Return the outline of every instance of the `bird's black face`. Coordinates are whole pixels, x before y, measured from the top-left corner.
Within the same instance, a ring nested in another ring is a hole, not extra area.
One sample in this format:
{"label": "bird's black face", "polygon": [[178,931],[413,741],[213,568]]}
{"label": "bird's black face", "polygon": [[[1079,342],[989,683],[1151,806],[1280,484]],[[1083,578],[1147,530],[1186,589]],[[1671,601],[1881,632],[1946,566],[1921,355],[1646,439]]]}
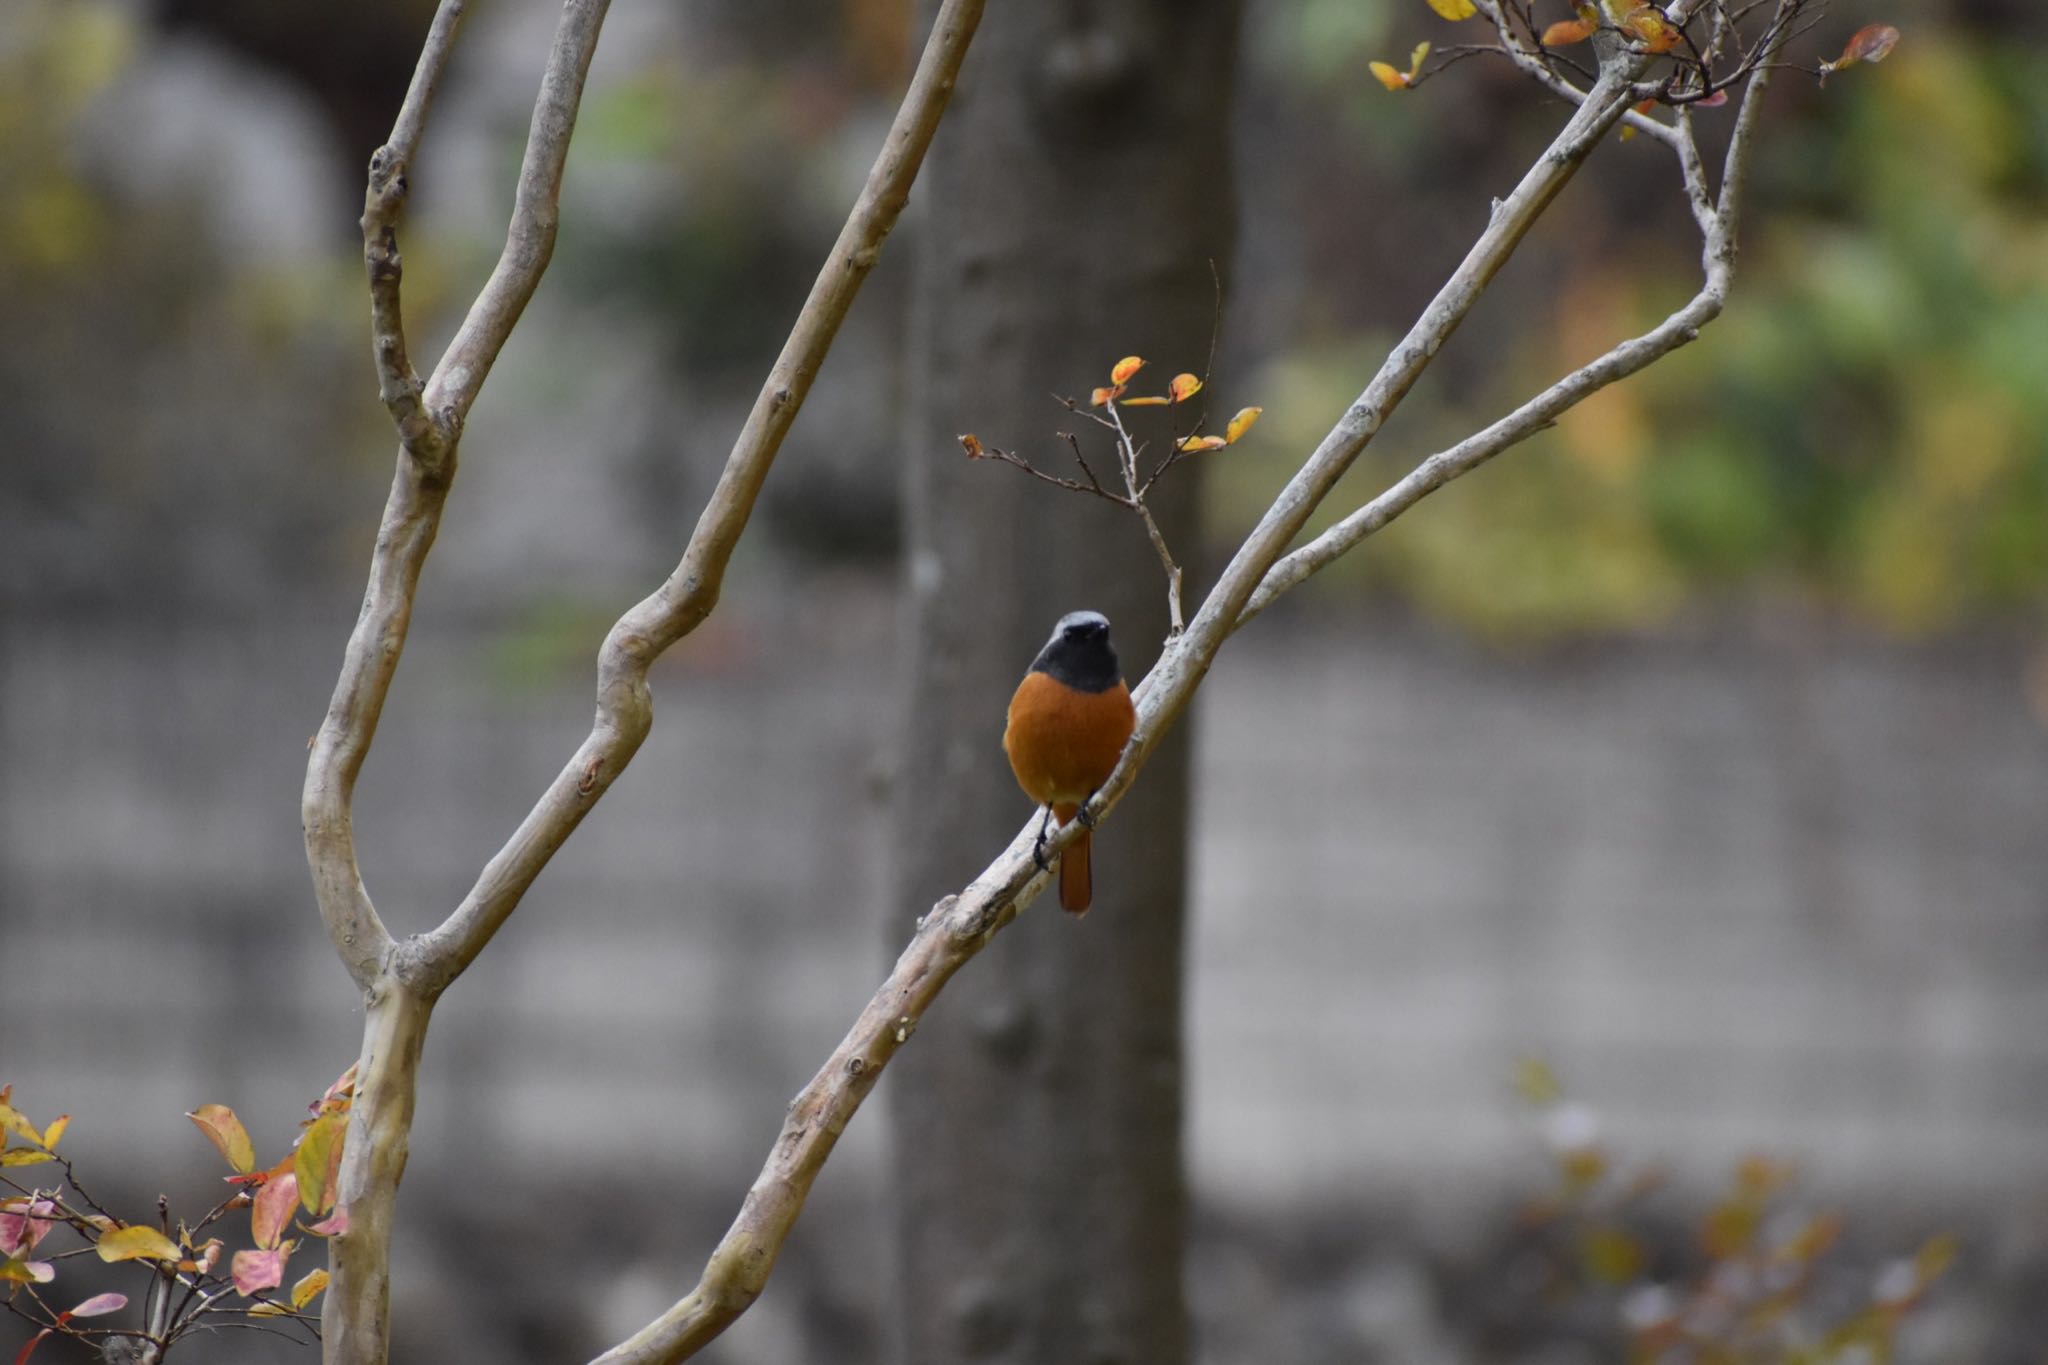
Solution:
{"label": "bird's black face", "polygon": [[1121,679],[1119,664],[1110,640],[1109,623],[1099,612],[1077,610],[1061,618],[1052,636],[1033,663],[1032,670],[1045,672],[1061,683],[1081,691],[1100,692],[1114,687]]}

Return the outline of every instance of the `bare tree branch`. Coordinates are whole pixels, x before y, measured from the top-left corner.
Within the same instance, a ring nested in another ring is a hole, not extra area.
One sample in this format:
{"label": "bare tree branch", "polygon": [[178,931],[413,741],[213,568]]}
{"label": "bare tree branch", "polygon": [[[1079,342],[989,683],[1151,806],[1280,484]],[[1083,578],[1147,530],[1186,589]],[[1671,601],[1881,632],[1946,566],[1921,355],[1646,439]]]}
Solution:
{"label": "bare tree branch", "polygon": [[403,327],[400,297],[402,266],[394,227],[409,192],[411,167],[418,149],[430,104],[446,69],[465,8],[465,0],[442,0],[433,20],[417,66],[389,140],[372,157],[361,225],[371,293],[373,348],[381,398],[391,414],[405,450],[431,467],[439,463],[445,434],[427,413],[422,400],[423,384],[410,363]]}
{"label": "bare tree branch", "polygon": [[[818,1175],[856,1109],[874,1087],[885,1064],[908,1039],[945,984],[1018,911],[1024,883],[946,899],[919,923],[917,932],[853,1026],[816,1075],[793,1100],[767,1162],[691,1292],[631,1338],[598,1357],[594,1365],[668,1365],[689,1358],[734,1321],[758,1297]],[[1031,867],[1027,840],[1022,863],[1033,884],[1050,880]]]}
{"label": "bare tree branch", "polygon": [[463,8],[461,0],[445,0],[435,16],[390,141],[373,160],[363,222],[380,390],[399,429],[402,449],[375,545],[365,595],[326,717],[313,741],[302,798],[304,836],[319,909],[334,945],[365,997],[366,1015],[359,1084],[339,1176],[339,1202],[348,1212],[348,1228],[328,1243],[332,1281],[323,1306],[323,1358],[331,1365],[383,1365],[389,1351],[389,1249],[397,1190],[407,1159],[418,1064],[433,1001],[388,976],[396,950],[363,885],[353,843],[352,796],[406,639],[419,575],[433,543],[456,465],[461,422],[510,328],[537,283],[551,249],[569,133],[609,0],[567,0],[541,83],[505,253],[433,378],[422,390],[406,356],[398,303],[399,273],[393,221],[408,188],[407,169],[418,147],[432,95],[450,59]]}
{"label": "bare tree branch", "polygon": [[[1117,403],[1112,398],[1105,406],[1118,438],[1117,447],[1119,463],[1127,494],[1127,504],[1141,519],[1150,542],[1167,576],[1170,637],[1177,637],[1184,629],[1182,594],[1183,576],[1143,495],[1153,480],[1140,480],[1138,469],[1139,451],[1123,422]],[[1176,450],[1170,450],[1154,477],[1174,461]]]}
{"label": "bare tree branch", "polygon": [[424,399],[435,420],[454,439],[503,346],[550,261],[556,238],[563,171],[587,72],[611,0],[566,0],[534,109],[506,241],[499,260],[427,384]]}
{"label": "bare tree branch", "polygon": [[1772,33],[1762,46],[1765,64],[1758,67],[1746,87],[1727,154],[1718,205],[1709,191],[1687,109],[1679,110],[1680,138],[1675,146],[1688,199],[1703,232],[1702,285],[1693,297],[1650,332],[1623,342],[1562,379],[1497,422],[1447,450],[1434,454],[1373,500],[1273,566],[1260,583],[1237,622],[1241,627],[1280,595],[1346,553],[1431,492],[1545,428],[1592,393],[1634,373],[1698,337],[1700,329],[1720,314],[1732,285],[1742,193],[1758,110],[1769,81],[1769,62],[1785,39],[1785,18],[1798,7],[1797,0],[1783,0]]}
{"label": "bare tree branch", "polygon": [[871,174],[758,397],[677,568],[657,591],[626,612],[610,631],[598,655],[597,717],[588,736],[453,913],[422,940],[410,976],[416,988],[435,996],[471,962],[516,906],[546,863],[630,761],[652,725],[652,706],[645,676],[654,659],[708,616],[717,602],[724,574],[766,475],[848,309],[900,213],[950,95],[984,0],[946,0]]}
{"label": "bare tree branch", "polygon": [[455,467],[460,422],[503,338],[484,348],[474,337],[479,315],[510,325],[537,282],[552,241],[569,130],[608,0],[568,0],[536,103],[533,130],[518,182],[513,230],[506,251],[454,345],[422,392],[417,392],[399,324],[397,256],[391,222],[405,194],[408,166],[422,134],[429,104],[451,54],[463,8],[460,0],[446,0],[436,13],[391,140],[373,163],[364,218],[379,382],[399,426],[403,448],[377,538],[365,595],[327,715],[313,742],[302,799],[302,821],[316,896],[331,938],[358,985],[367,990],[393,945],[362,883],[353,840],[352,795],[405,641],[419,574],[432,545]]}

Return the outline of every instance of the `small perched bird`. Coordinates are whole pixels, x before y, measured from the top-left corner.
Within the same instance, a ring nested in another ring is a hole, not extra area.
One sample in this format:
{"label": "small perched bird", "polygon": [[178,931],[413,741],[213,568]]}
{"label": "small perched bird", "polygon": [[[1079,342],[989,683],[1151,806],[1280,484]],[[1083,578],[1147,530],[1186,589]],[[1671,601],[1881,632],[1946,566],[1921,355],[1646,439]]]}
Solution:
{"label": "small perched bird", "polygon": [[[1063,616],[1010,701],[1003,743],[1017,781],[1027,795],[1063,825],[1071,821],[1112,772],[1135,727],[1135,710],[1110,641],[1108,620],[1098,612],[1082,610]],[[1084,829],[1060,856],[1059,897],[1062,908],[1078,916],[1092,904],[1091,829]],[[1042,820],[1035,851],[1041,865],[1047,826]]]}

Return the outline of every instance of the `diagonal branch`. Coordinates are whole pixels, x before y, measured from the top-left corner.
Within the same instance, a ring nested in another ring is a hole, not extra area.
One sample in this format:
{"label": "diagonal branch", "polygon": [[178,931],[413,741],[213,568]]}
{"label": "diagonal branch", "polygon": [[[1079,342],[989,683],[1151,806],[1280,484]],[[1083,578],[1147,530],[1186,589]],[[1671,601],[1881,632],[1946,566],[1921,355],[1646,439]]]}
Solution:
{"label": "diagonal branch", "polygon": [[1774,35],[1764,47],[1764,61],[1746,87],[1727,153],[1718,205],[1709,193],[1687,110],[1678,111],[1682,138],[1676,148],[1688,198],[1703,232],[1702,285],[1693,297],[1650,332],[1620,343],[1494,423],[1449,449],[1430,456],[1376,498],[1273,566],[1262,580],[1236,623],[1241,627],[1279,596],[1344,554],[1433,491],[1551,425],[1559,416],[1602,388],[1632,374],[1693,340],[1722,310],[1732,284],[1742,195],[1755,127],[1770,69],[1786,28],[1782,21],[1798,0],[1783,0]]}
{"label": "diagonal branch", "polygon": [[[727,567],[767,473],[845,315],[900,213],[948,101],[984,0],[946,0],[870,176],[759,395],[678,566],[658,590],[626,612],[608,633],[598,659],[597,714],[590,733],[449,918],[420,940],[408,973],[412,985],[432,997],[468,966],[514,909],[546,863],[630,761],[652,725],[652,709],[646,674],[655,658],[706,619],[716,604]],[[443,369],[456,365],[456,349]]]}

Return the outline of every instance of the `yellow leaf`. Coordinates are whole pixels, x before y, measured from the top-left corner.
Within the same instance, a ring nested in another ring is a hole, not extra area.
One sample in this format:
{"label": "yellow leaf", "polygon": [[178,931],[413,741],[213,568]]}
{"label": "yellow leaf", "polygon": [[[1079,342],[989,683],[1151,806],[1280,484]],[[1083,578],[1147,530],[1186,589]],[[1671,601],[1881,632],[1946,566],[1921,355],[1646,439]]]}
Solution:
{"label": "yellow leaf", "polygon": [[45,1128],[43,1144],[46,1148],[54,1149],[67,1129],[71,1119],[70,1115],[61,1115]]}
{"label": "yellow leaf", "polygon": [[293,1285],[290,1298],[292,1309],[301,1309],[329,1285],[329,1272],[321,1267],[310,1272]]}
{"label": "yellow leaf", "polygon": [[1174,377],[1169,386],[1169,395],[1172,402],[1177,403],[1185,401],[1199,391],[1203,385],[1201,378],[1191,373],[1184,372]]}
{"label": "yellow leaf", "polygon": [[0,1153],[0,1167],[12,1167],[34,1165],[52,1161],[57,1159],[47,1151],[30,1148],[13,1148]]}
{"label": "yellow leaf", "polygon": [[1473,17],[1477,12],[1472,0],[1427,0],[1431,9],[1444,19],[1452,21],[1461,21]]}
{"label": "yellow leaf", "polygon": [[1662,10],[1653,4],[1642,4],[1629,11],[1622,20],[1620,26],[1639,40],[1648,52],[1658,54],[1668,52],[1680,44],[1682,36],[1680,30],[1667,19]]}
{"label": "yellow leaf", "polygon": [[253,1319],[286,1316],[291,1310],[286,1305],[272,1302],[257,1303],[246,1310],[246,1316]]}
{"label": "yellow leaf", "polygon": [[1913,1258],[1913,1268],[1920,1286],[1924,1288],[1944,1273],[1953,1262],[1959,1250],[1958,1240],[1953,1234],[1943,1233],[1935,1236],[1920,1248]]}
{"label": "yellow leaf", "polygon": [[97,1243],[97,1255],[105,1262],[117,1262],[140,1259],[151,1259],[175,1262],[181,1259],[180,1247],[156,1229],[138,1225],[124,1228],[105,1234]]}
{"label": "yellow leaf", "polygon": [[298,1196],[307,1211],[316,1215],[324,1213],[334,1200],[333,1180],[343,1151],[347,1120],[346,1114],[337,1113],[321,1118],[310,1125],[302,1136],[295,1153],[294,1164]]}
{"label": "yellow leaf", "polygon": [[1372,61],[1369,66],[1372,75],[1389,91],[1400,91],[1412,84],[1409,75],[1382,61]]}
{"label": "yellow leaf", "polygon": [[1423,64],[1432,50],[1431,44],[1426,40],[1417,44],[1411,53],[1411,63],[1407,74],[1412,80],[1419,76]]}
{"label": "yellow leaf", "polygon": [[1167,405],[1170,400],[1163,396],[1139,396],[1122,400],[1125,407]]}
{"label": "yellow leaf", "polygon": [[1119,387],[1127,384],[1146,363],[1141,357],[1133,355],[1124,358],[1115,364],[1111,373],[1112,383]]}
{"label": "yellow leaf", "polygon": [[1178,441],[1175,448],[1178,452],[1191,453],[1219,449],[1229,443],[1222,437],[1211,435],[1185,437]]}
{"label": "yellow leaf", "polygon": [[245,1175],[254,1169],[253,1145],[241,1121],[231,1108],[218,1104],[205,1104],[186,1115],[214,1145],[237,1173]]}
{"label": "yellow leaf", "polygon": [[1262,407],[1252,406],[1241,409],[1227,424],[1224,439],[1226,443],[1235,443],[1254,425],[1262,413]]}
{"label": "yellow leaf", "polygon": [[43,1145],[41,1135],[25,1117],[4,1102],[0,1102],[0,1129],[17,1135],[39,1146]]}
{"label": "yellow leaf", "polygon": [[1623,1285],[1635,1279],[1642,1271],[1646,1258],[1643,1246],[1626,1231],[1608,1224],[1597,1224],[1584,1233],[1580,1249],[1582,1261],[1594,1281],[1612,1286]]}

